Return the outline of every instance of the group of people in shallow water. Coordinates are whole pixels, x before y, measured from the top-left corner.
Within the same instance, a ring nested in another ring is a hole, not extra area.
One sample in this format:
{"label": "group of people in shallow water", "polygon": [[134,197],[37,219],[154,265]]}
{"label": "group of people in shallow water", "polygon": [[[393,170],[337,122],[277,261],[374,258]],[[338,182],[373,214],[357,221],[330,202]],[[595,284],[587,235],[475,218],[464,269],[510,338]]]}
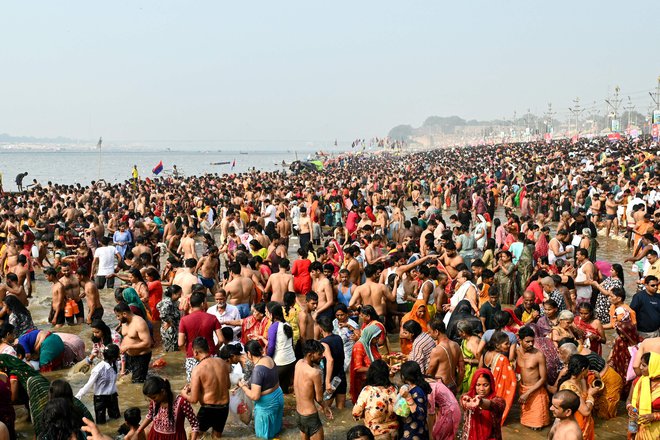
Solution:
{"label": "group of people in shallow water", "polygon": [[[596,421],[627,416],[629,438],[650,439],[660,436],[660,299],[658,295],[660,218],[656,147],[648,137],[614,142],[601,139],[456,148],[404,154],[348,155],[327,160],[321,173],[260,172],[135,180],[112,186],[98,181],[87,187],[35,183],[28,191],[4,195],[0,207],[0,354],[0,367],[7,375],[0,383],[0,418],[10,439],[15,437],[13,404],[28,404],[31,416],[54,422],[35,424],[37,438],[71,438],[83,430],[101,437],[96,424],[122,417],[116,381],[128,375],[149,400],[149,408],[124,408],[123,438],[184,439],[187,419],[194,439],[210,429],[219,438],[231,411],[243,425],[253,420],[256,437],[273,439],[284,429],[285,395],[295,395],[294,422],[303,438],[324,438],[324,420],[348,410],[359,424],[348,431],[348,439],[410,439],[500,439],[512,407],[519,406],[520,424],[535,431],[550,426],[548,437],[595,439]],[[84,388],[42,398],[53,385],[40,374],[73,363],[64,356],[80,351],[78,342],[63,341],[59,327],[92,327],[91,351],[75,367],[91,373]],[[152,353],[185,352],[186,385],[177,395],[167,378],[155,375]],[[620,240],[621,260],[608,262],[598,258],[599,240]],[[49,295],[51,306],[48,322],[33,322],[30,310]],[[79,400],[93,390],[93,416]],[[113,314],[103,309],[110,291],[115,288]],[[49,293],[35,287],[42,277],[51,284]]]}

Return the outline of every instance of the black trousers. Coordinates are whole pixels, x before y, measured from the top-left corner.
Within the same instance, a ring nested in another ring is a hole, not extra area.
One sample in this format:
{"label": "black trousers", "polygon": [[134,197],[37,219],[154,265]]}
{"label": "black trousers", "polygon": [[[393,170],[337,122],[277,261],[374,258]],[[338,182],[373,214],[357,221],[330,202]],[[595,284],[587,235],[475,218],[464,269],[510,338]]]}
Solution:
{"label": "black trousers", "polygon": [[132,383],[144,383],[146,379],[149,368],[149,364],[152,356],[152,352],[150,352],[142,355],[132,356],[125,354],[126,370],[132,372]]}
{"label": "black trousers", "polygon": [[311,233],[307,232],[309,233],[300,233],[299,238],[300,248],[307,250],[307,245],[310,243],[311,239]]}
{"label": "black trousers", "polygon": [[118,394],[116,393],[110,395],[94,395],[94,407],[96,422],[98,424],[102,424],[106,423],[106,410],[109,418],[116,419],[120,418],[120,412],[118,402]]}

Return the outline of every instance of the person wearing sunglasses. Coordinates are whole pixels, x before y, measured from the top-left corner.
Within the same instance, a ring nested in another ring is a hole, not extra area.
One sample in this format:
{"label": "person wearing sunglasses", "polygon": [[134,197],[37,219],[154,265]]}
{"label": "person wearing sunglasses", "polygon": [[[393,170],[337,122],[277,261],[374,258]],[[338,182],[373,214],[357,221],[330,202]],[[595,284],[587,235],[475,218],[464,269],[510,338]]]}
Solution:
{"label": "person wearing sunglasses", "polygon": [[650,275],[644,278],[644,288],[636,293],[631,300],[630,306],[635,312],[637,316],[637,328],[639,335],[646,339],[660,336],[660,297],[657,293],[658,289],[658,278],[652,275]]}

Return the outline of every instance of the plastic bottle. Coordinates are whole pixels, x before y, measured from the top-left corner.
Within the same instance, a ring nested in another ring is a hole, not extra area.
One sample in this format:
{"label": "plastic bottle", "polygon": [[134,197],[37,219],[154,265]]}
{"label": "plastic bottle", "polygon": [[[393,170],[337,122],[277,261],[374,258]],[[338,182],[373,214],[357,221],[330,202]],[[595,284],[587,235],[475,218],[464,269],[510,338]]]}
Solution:
{"label": "plastic bottle", "polygon": [[337,376],[336,376],[332,378],[331,383],[331,388],[325,391],[323,396],[324,400],[329,400],[331,399],[334,392],[337,388],[341,382],[341,379]]}
{"label": "plastic bottle", "polygon": [[638,431],[638,427],[637,414],[638,410],[636,408],[632,408],[633,416],[629,417],[628,430],[629,433],[637,433]]}

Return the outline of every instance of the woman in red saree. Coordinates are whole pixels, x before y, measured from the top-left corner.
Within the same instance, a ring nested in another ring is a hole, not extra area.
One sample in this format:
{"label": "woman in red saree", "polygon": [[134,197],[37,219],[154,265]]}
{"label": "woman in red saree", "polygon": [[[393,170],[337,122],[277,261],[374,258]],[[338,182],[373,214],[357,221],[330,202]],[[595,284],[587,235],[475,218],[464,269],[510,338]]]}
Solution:
{"label": "woman in red saree", "polygon": [[615,329],[618,335],[614,342],[608,363],[618,374],[625,378],[627,373],[631,358],[629,347],[636,347],[642,340],[637,331],[636,325],[629,319],[618,322],[615,326]]}
{"label": "woman in red saree", "polygon": [[337,240],[333,238],[330,241],[327,248],[328,256],[327,263],[332,264],[334,268],[333,272],[333,276],[337,275],[344,261],[344,253],[341,246]]}
{"label": "woman in red saree", "polygon": [[297,250],[300,257],[294,261],[291,272],[294,277],[294,290],[299,295],[304,295],[311,291],[312,281],[309,272],[309,267],[312,262],[307,258],[308,254],[307,250],[301,248]]}
{"label": "woman in red saree", "polygon": [[535,244],[535,251],[533,255],[534,261],[538,261],[538,259],[548,256],[549,244],[547,238],[543,229],[547,229],[544,227],[541,231]]}
{"label": "woman in red saree", "polygon": [[465,421],[463,427],[462,440],[502,440],[501,425],[502,415],[505,409],[505,401],[496,395],[495,386],[496,382],[490,370],[483,368],[479,368],[474,374],[469,391],[461,397],[461,405],[465,410]]}
{"label": "woman in red saree", "polygon": [[359,340],[356,341],[353,347],[350,365],[350,392],[352,401],[356,403],[361,390],[365,387],[366,375],[369,367],[374,360],[381,359],[381,355],[378,351],[377,345],[378,337],[381,333],[380,327],[373,325],[369,325],[363,329]]}
{"label": "woman in red saree", "polygon": [[580,303],[578,311],[580,315],[575,317],[574,322],[578,329],[582,330],[584,333],[584,344],[589,348],[600,356],[602,356],[602,344],[606,342],[606,338],[604,330],[600,320],[595,319],[593,306],[589,303]]}
{"label": "woman in red saree", "polygon": [[505,404],[501,419],[501,425],[503,425],[510,410],[514,402],[517,385],[517,380],[516,375],[509,361],[508,357],[511,344],[509,337],[505,332],[497,331],[493,333],[487,347],[487,350],[482,359],[482,366],[489,368],[492,373],[494,380],[494,391],[496,395],[504,400]]}
{"label": "woman in red saree", "polygon": [[[422,299],[416,301],[412,307],[411,311],[404,315],[401,320],[401,329],[405,323],[411,320],[418,322],[422,328],[422,332],[428,332],[428,322],[430,318],[427,306],[425,301]],[[412,341],[405,338],[400,338],[401,353],[408,355],[412,349]]]}
{"label": "woman in red saree", "polygon": [[[253,305],[251,315],[242,320],[241,324],[241,342],[244,344],[251,340],[257,340],[265,348],[267,341],[267,333],[269,321],[265,314],[265,303],[258,303]],[[233,321],[226,324],[230,325],[236,325]]]}

